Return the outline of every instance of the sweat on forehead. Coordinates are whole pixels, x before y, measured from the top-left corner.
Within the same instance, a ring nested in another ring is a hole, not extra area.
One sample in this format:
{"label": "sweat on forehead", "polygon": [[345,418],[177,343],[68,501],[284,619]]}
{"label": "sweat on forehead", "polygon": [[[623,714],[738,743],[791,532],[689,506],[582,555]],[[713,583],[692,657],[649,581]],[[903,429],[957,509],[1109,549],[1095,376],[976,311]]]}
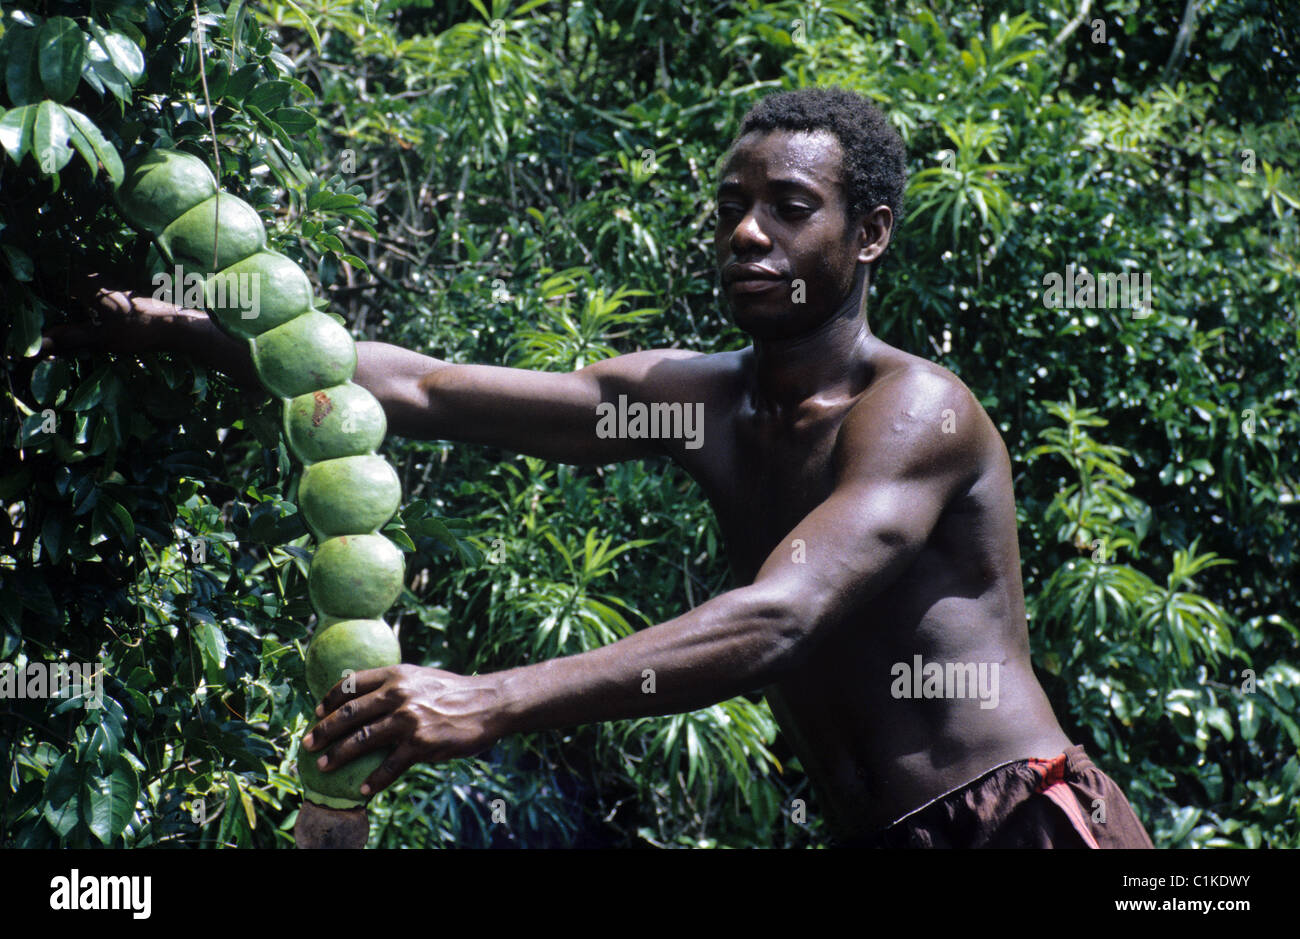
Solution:
{"label": "sweat on forehead", "polygon": [[748,132],[734,142],[723,160],[719,183],[735,177],[743,168],[756,165],[762,167],[769,177],[786,175],[806,177],[810,181],[828,185],[842,186],[844,181],[843,164],[843,151],[837,138],[827,131],[794,131],[773,130]]}

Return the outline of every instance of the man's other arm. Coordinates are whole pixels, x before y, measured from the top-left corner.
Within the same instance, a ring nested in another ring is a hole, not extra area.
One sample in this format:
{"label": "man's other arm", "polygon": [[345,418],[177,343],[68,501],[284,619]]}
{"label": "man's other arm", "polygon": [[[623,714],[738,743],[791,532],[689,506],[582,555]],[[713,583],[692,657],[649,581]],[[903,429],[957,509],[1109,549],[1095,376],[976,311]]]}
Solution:
{"label": "man's other arm", "polygon": [[[473,755],[507,734],[614,720],[692,711],[774,683],[804,662],[814,646],[835,629],[852,625],[848,616],[895,580],[925,544],[942,511],[979,473],[980,407],[960,383],[929,372],[914,372],[891,378],[856,405],[842,429],[835,488],[771,553],[752,585],[727,592],[674,619],[590,652],[472,678],[408,665],[357,674],[355,695],[344,694],[341,684],[330,691],[319,708],[323,718],[311,735],[310,750],[340,740],[327,765],[332,769],[382,745],[397,748],[371,779],[375,792],[387,786],[410,765]],[[797,563],[792,546],[797,539],[806,545],[804,563]]]}
{"label": "man's other arm", "polygon": [[[928,372],[912,372],[894,377],[853,409],[842,431],[835,486],[830,496],[809,514],[772,551],[751,585],[727,592],[676,618],[594,651],[499,673],[503,704],[512,716],[511,731],[555,728],[596,721],[690,711],[772,684],[804,661],[814,646],[897,578],[925,544],[946,504],[975,478],[980,427],[979,405],[961,384]],[[647,668],[655,673],[655,695],[641,693]]]}

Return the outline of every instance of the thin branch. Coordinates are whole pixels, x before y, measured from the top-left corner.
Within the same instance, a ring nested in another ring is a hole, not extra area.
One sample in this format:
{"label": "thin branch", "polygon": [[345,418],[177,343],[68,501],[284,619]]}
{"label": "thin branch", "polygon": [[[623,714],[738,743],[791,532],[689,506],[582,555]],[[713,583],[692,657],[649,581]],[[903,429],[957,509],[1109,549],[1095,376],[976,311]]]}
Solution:
{"label": "thin branch", "polygon": [[1086,18],[1090,10],[1092,0],[1083,0],[1079,13],[1064,27],[1053,41],[1049,50],[1049,54],[1061,46],[1067,38],[1075,32]]}
{"label": "thin branch", "polygon": [[1161,77],[1162,83],[1169,83],[1176,75],[1180,69],[1195,30],[1195,19],[1204,0],[1187,0],[1175,43]]}

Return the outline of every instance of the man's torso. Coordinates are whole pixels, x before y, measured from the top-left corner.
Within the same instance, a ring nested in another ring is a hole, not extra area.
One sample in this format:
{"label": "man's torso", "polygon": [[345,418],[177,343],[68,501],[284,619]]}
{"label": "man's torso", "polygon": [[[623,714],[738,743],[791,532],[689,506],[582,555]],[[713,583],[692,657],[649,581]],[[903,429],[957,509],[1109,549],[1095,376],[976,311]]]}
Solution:
{"label": "man's torso", "polygon": [[[841,837],[872,831],[998,764],[1021,758],[1053,756],[1069,744],[1030,668],[1009,461],[998,433],[982,410],[981,452],[972,454],[971,484],[946,506],[924,547],[898,579],[823,638],[806,663],[775,686],[764,689],[776,718],[828,808],[832,830]],[[717,514],[737,586],[751,583],[771,551],[800,552],[801,546],[781,542],[804,517],[830,495],[835,481],[841,425],[852,408],[871,407],[870,393],[895,371],[922,368],[958,380],[936,365],[879,343],[872,367],[851,392],[810,402],[791,415],[764,413],[755,405],[752,350],[676,360],[674,385],[684,397],[706,402],[703,448],[673,448],[673,456],[699,482]],[[960,678],[973,677],[983,665],[985,685],[996,670],[996,705],[972,683],[961,697],[934,697],[909,678],[900,697],[899,662],[913,670],[918,663],[956,663]]]}

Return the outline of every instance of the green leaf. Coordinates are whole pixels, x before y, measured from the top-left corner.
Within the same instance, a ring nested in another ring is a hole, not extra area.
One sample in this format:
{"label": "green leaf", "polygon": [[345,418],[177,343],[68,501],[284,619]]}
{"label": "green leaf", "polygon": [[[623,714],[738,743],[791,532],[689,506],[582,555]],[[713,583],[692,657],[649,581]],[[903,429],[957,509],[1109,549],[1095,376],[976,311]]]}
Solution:
{"label": "green leaf", "polygon": [[30,149],[36,115],[38,109],[36,105],[28,104],[7,111],[0,119],[0,143],[15,163],[21,162],[22,158]]}
{"label": "green leaf", "polygon": [[310,37],[318,55],[321,53],[321,42],[320,37],[314,22],[311,17],[307,14],[292,0],[285,0],[286,4],[295,12],[302,21],[304,28]]}
{"label": "green leaf", "polygon": [[1239,712],[1239,718],[1241,729],[1241,736],[1247,740],[1253,740],[1258,732],[1261,720],[1261,710],[1250,697],[1246,697],[1242,702]]}
{"label": "green leaf", "polygon": [[226,775],[229,789],[237,793],[250,828],[256,828],[256,817],[253,804],[239,777],[233,772],[227,771]]}
{"label": "green leaf", "polygon": [[103,844],[108,845],[127,827],[134,813],[139,792],[138,779],[133,768],[124,761],[119,761],[108,776],[90,775],[87,779],[86,798],[83,803],[85,819],[91,831]]}
{"label": "green leaf", "polygon": [[125,540],[135,539],[135,527],[130,514],[124,506],[109,497],[105,496],[100,499],[100,504],[106,506],[111,513]]}
{"label": "green leaf", "polygon": [[202,621],[195,624],[193,631],[205,664],[205,671],[212,677],[219,677],[224,669],[227,656],[227,642],[223,631],[214,622]]}
{"label": "green leaf", "polygon": [[243,66],[236,71],[231,76],[222,95],[230,99],[238,101],[244,99],[256,81],[260,68],[257,62]]}
{"label": "green leaf", "polygon": [[101,163],[114,184],[120,183],[124,176],[123,164],[115,148],[103,135],[95,124],[85,115],[75,109],[63,107],[73,127],[70,140],[90,166],[93,173],[97,173]]}
{"label": "green leaf", "polygon": [[41,539],[50,560],[57,564],[62,558],[64,551],[64,522],[59,516],[52,514],[47,516],[42,526]]}
{"label": "green leaf", "polygon": [[133,86],[143,78],[145,70],[145,62],[143,54],[139,48],[131,39],[119,32],[107,32],[92,20],[89,26],[100,47],[107,53],[109,59],[118,72]]}
{"label": "green leaf", "polygon": [[88,82],[94,86],[102,95],[102,88],[106,87],[123,105],[132,99],[131,83],[114,64],[110,55],[99,42],[91,42],[87,48],[87,56],[84,74]]}
{"label": "green leaf", "polygon": [[0,249],[4,254],[11,272],[17,281],[26,283],[32,281],[35,271],[34,263],[28,254],[20,248],[6,244],[2,244]]}
{"label": "green leaf", "polygon": [[316,117],[308,111],[294,107],[279,107],[269,113],[269,117],[292,135],[305,134],[316,129],[318,123]]}
{"label": "green leaf", "polygon": [[52,175],[62,169],[72,157],[73,149],[67,144],[72,129],[67,113],[58,105],[48,100],[40,103],[37,111],[32,142],[32,150],[42,173],[46,175]]}
{"label": "green leaf", "polygon": [[249,105],[263,112],[269,111],[284,103],[290,92],[290,86],[288,82],[280,80],[274,80],[257,85],[244,99],[244,104]]}
{"label": "green leaf", "polygon": [[83,774],[82,769],[70,755],[64,754],[45,780],[43,795],[44,806],[43,814],[46,821],[60,838],[65,838],[79,821]]}
{"label": "green leaf", "polygon": [[388,537],[404,551],[414,552],[417,548],[405,531],[398,527],[388,528],[387,526],[384,530],[384,534]]}
{"label": "green leaf", "polygon": [[58,102],[63,102],[72,96],[81,79],[82,67],[86,54],[86,38],[73,20],[67,17],[55,17],[46,21],[40,29],[37,43],[39,60],[39,73],[48,96]]}
{"label": "green leaf", "polygon": [[108,365],[100,365],[78,385],[67,405],[70,410],[79,412],[89,410],[98,405],[102,399],[103,393],[103,383],[109,372]]}
{"label": "green leaf", "polygon": [[6,87],[11,102],[16,105],[26,105],[42,100],[44,93],[39,73],[36,53],[38,29],[23,27],[11,27],[6,33],[8,55],[5,66]]}
{"label": "green leaf", "polygon": [[122,738],[120,725],[111,720],[101,720],[94,730],[89,745],[89,752],[95,755],[101,766],[111,765],[116,761],[120,748]]}

